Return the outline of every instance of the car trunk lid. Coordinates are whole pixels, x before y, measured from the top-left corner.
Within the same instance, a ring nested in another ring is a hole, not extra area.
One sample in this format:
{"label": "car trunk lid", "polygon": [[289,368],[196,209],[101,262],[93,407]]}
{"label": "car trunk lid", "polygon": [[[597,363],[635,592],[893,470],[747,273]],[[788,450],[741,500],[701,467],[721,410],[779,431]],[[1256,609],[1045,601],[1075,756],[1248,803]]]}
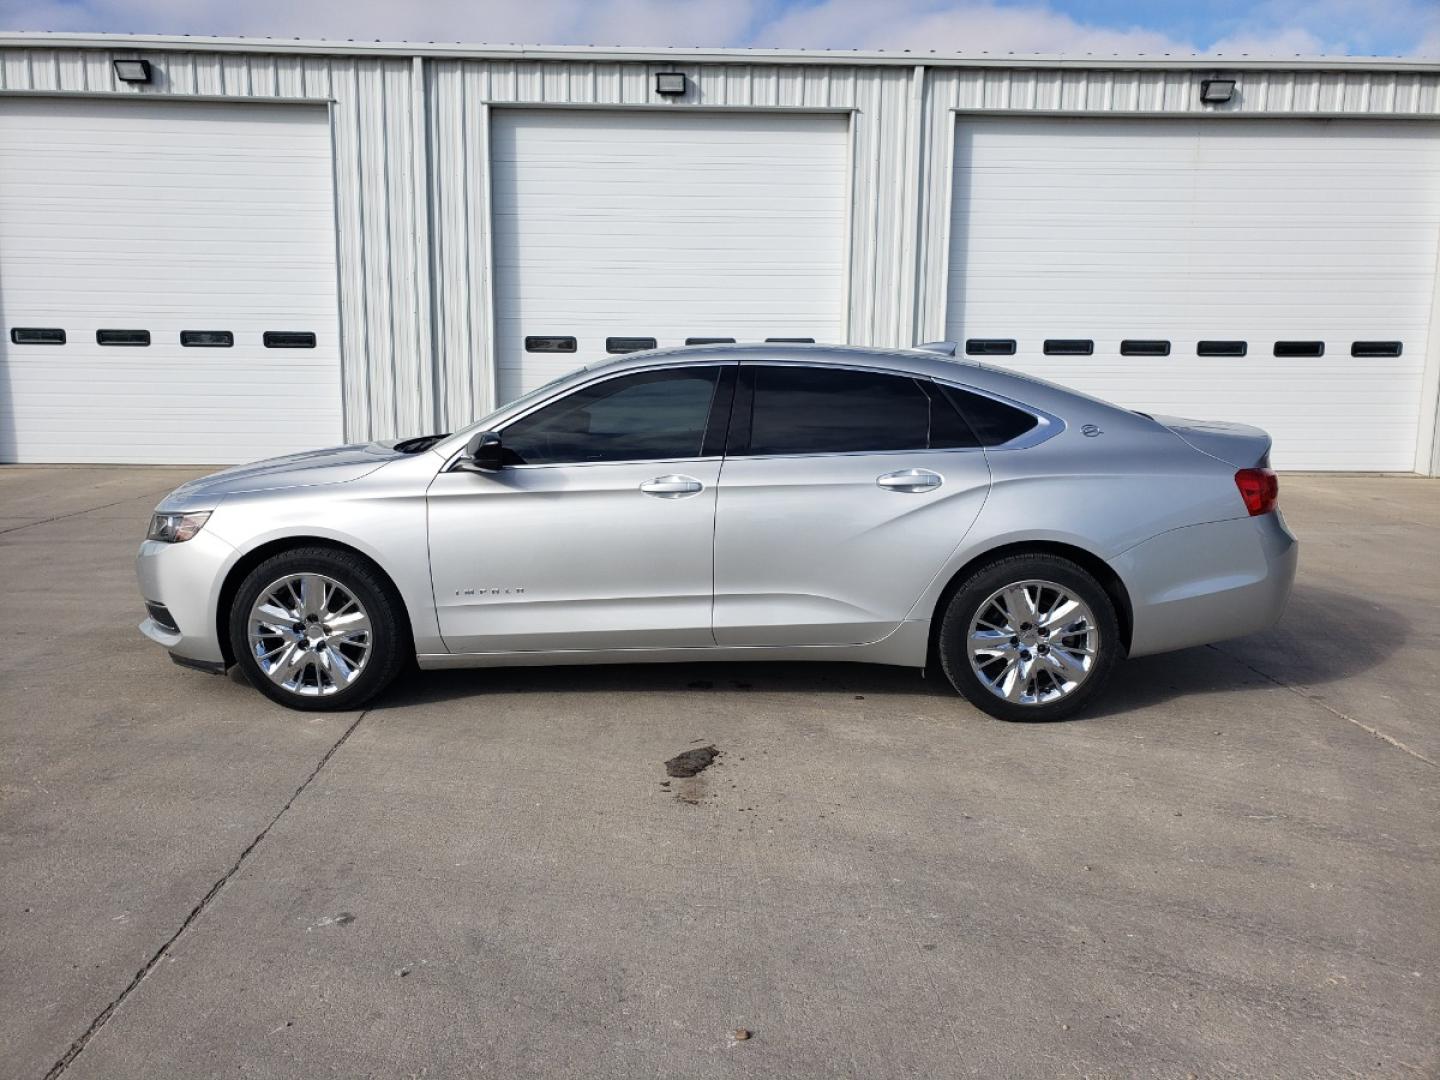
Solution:
{"label": "car trunk lid", "polygon": [[1247,468],[1267,465],[1272,439],[1264,430],[1248,425],[1228,422],[1196,420],[1166,416],[1154,415],[1153,419],[1170,430],[1194,449],[1238,468]]}

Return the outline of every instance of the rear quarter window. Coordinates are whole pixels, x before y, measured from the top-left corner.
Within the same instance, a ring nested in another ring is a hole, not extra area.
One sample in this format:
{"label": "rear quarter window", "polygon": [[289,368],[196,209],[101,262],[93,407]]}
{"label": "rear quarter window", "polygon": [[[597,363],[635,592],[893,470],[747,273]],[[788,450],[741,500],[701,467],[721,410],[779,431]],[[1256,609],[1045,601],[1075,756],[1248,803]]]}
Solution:
{"label": "rear quarter window", "polygon": [[1036,416],[1024,410],[982,395],[947,386],[943,390],[967,423],[982,446],[993,447],[1006,444],[1035,428],[1040,423]]}

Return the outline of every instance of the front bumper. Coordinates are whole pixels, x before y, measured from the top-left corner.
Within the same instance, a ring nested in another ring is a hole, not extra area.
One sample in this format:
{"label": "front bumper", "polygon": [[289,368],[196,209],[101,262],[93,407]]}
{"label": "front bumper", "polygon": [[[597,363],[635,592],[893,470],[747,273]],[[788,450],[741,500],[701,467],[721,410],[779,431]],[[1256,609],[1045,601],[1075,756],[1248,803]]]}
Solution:
{"label": "front bumper", "polygon": [[225,665],[216,616],[219,594],[226,570],[236,558],[235,548],[202,529],[192,540],[174,544],[146,540],[141,545],[136,563],[141,596],[146,603],[163,605],[173,622],[173,630],[150,616],[138,627],[145,636],[168,649],[176,662],[206,670],[223,670]]}
{"label": "front bumper", "polygon": [[1130,592],[1133,620],[1130,656],[1140,656],[1215,642],[1265,630],[1275,625],[1283,613],[1294,582],[1298,558],[1298,543],[1278,511],[1263,515],[1208,523],[1172,530],[1137,545],[1110,562]]}

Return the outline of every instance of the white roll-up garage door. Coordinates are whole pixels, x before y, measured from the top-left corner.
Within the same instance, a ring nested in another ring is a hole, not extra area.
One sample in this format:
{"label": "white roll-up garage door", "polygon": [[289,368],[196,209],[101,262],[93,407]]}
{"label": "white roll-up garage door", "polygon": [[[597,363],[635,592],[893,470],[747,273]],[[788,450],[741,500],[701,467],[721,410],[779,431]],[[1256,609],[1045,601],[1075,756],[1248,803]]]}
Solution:
{"label": "white roll-up garage door", "polygon": [[330,134],[326,108],[305,106],[10,98],[0,102],[0,315],[6,331],[0,346],[0,460],[35,462],[217,463],[245,461],[341,441],[341,411]]}
{"label": "white roll-up garage door", "polygon": [[848,119],[842,115],[513,110],[496,112],[491,134],[497,363],[500,400],[509,400],[582,363],[650,344],[683,345],[688,339],[792,337],[844,341],[848,198]]}
{"label": "white roll-up garage door", "polygon": [[1440,138],[1432,124],[1372,121],[1218,120],[962,120],[958,123],[948,285],[948,334],[1003,353],[1013,339],[1016,353],[987,358],[1142,410],[1258,424],[1275,436],[1274,464],[1285,469],[1414,470],[1440,231]]}

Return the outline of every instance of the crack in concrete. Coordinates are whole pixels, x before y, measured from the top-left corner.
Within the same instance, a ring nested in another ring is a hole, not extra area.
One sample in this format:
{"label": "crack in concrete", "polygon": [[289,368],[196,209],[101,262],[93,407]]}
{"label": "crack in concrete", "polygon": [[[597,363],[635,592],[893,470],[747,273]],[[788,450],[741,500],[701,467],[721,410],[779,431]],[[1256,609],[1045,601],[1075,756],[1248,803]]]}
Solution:
{"label": "crack in concrete", "polygon": [[180,938],[204,913],[229,881],[238,873],[244,863],[349,738],[368,714],[368,709],[361,712],[324,754],[314,768],[269,822],[246,846],[235,861],[192,909],[172,936],[163,943],[114,999],[109,1002],[45,1075],[45,1080],[54,1080],[64,1073],[128,998],[165,957]]}
{"label": "crack in concrete", "polygon": [[1408,755],[1432,767],[1440,768],[1440,763],[1411,748],[1400,740],[1332,706],[1321,698],[1297,685],[1286,682],[1259,668],[1238,656],[1212,644],[1207,647],[1244,667],[1275,685],[1317,705],[1334,716],[1351,724]]}
{"label": "crack in concrete", "polygon": [[100,510],[111,508],[129,502],[149,498],[157,500],[164,497],[172,488],[167,489],[154,495],[134,495],[108,503],[90,507],[18,525],[0,529],[0,535],[3,535],[79,516]]}

